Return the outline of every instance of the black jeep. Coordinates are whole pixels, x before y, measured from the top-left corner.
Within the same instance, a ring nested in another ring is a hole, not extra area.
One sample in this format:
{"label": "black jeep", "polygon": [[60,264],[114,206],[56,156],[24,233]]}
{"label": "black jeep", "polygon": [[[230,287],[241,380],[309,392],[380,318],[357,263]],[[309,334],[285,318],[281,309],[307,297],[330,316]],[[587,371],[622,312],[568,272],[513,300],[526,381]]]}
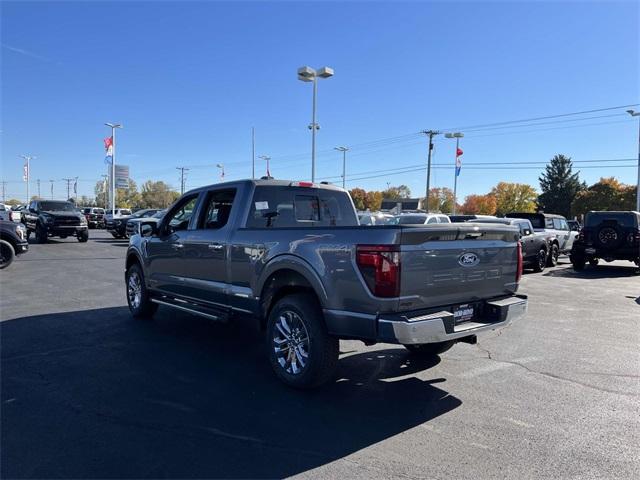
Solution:
{"label": "black jeep", "polygon": [[640,267],[640,213],[632,211],[592,211],[586,214],[584,225],[573,245],[570,256],[574,269],[578,271],[582,270],[588,261],[591,266],[596,266],[601,258],[608,262],[615,260],[628,260],[635,263]]}

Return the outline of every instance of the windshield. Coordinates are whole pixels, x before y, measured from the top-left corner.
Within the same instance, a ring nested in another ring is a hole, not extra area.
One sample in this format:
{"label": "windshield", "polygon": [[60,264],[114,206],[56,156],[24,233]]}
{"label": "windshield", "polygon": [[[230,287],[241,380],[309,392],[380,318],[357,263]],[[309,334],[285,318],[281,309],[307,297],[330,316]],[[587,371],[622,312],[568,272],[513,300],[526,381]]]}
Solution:
{"label": "windshield", "polygon": [[68,202],[56,201],[44,201],[39,203],[40,209],[44,211],[64,211],[75,212],[77,211],[76,207],[72,204]]}
{"label": "windshield", "polygon": [[158,218],[158,219],[163,217],[166,211],[164,210],[163,210],[156,212],[153,216],[152,214],[152,218]]}

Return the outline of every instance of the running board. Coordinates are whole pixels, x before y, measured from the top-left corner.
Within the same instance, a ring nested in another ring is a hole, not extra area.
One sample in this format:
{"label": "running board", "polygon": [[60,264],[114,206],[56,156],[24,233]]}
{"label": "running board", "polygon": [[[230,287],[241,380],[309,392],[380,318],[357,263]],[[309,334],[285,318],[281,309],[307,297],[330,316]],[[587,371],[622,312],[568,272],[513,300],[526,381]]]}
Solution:
{"label": "running board", "polygon": [[154,303],[166,306],[197,315],[216,321],[226,321],[228,317],[222,314],[215,314],[209,313],[182,305],[178,305],[169,301],[162,300],[155,298],[149,299]]}

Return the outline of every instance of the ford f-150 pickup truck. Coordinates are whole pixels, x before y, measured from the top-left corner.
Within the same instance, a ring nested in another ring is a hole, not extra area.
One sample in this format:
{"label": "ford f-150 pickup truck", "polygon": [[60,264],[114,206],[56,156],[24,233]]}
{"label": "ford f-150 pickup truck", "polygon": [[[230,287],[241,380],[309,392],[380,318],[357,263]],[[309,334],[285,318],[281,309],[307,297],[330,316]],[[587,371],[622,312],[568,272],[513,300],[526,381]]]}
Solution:
{"label": "ford f-150 pickup truck", "polygon": [[457,342],[475,343],[477,334],[502,327],[526,313],[527,296],[516,294],[522,271],[522,255],[517,228],[504,224],[455,224],[359,226],[354,204],[346,191],[331,185],[268,179],[222,183],[190,191],[177,200],[158,223],[143,224],[130,241],[126,259],[125,279],[127,300],[133,317],[151,317],[160,305],[218,320],[229,321],[244,314],[257,319],[265,332],[268,357],[275,374],[288,385],[299,388],[313,388],[331,380],[337,367],[339,339],[357,339],[369,344],[380,342],[402,344],[415,355],[438,355]]}

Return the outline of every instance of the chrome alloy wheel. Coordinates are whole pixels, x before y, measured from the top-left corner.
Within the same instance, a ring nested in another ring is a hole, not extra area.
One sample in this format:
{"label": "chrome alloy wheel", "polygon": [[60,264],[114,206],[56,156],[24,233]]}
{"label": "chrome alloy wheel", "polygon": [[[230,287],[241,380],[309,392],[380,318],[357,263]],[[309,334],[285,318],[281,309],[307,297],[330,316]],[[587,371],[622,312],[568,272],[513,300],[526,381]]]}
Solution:
{"label": "chrome alloy wheel", "polygon": [[275,324],[275,328],[273,331],[273,346],[276,357],[278,363],[287,373],[295,375],[299,374],[306,368],[309,352],[309,336],[306,328],[300,316],[295,312],[288,310],[284,310],[280,315]]}
{"label": "chrome alloy wheel", "polygon": [[142,299],[142,286],[141,279],[137,271],[133,271],[129,276],[127,287],[128,300],[132,308],[136,309],[140,307]]}

